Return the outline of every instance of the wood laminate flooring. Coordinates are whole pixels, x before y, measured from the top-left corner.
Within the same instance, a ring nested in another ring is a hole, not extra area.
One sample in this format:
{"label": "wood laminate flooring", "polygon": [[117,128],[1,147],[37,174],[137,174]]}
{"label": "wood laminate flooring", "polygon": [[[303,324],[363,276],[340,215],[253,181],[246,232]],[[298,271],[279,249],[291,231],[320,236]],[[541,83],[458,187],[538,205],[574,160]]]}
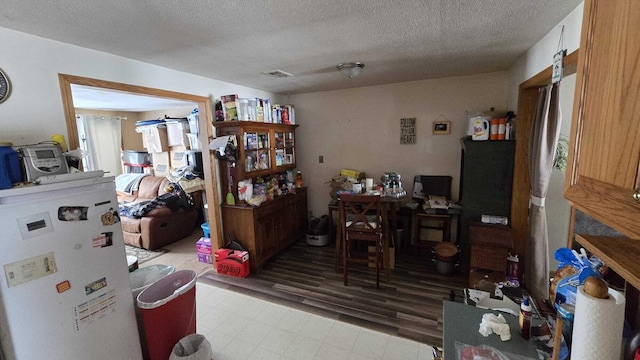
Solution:
{"label": "wood laminate flooring", "polygon": [[316,247],[307,245],[304,241],[298,241],[266,264],[260,273],[241,278],[217,274],[213,269],[199,275],[198,281],[327,317],[428,344],[442,347],[442,302],[454,294],[456,301],[463,301],[463,290],[467,285],[468,277],[459,273],[449,276],[440,275],[436,271],[430,255],[425,254],[421,257],[410,254],[398,254],[390,282],[384,281],[385,277],[381,272],[380,290],[375,287],[375,269],[356,265],[350,266],[348,286],[344,287],[342,272],[336,273],[334,267],[334,246]]}

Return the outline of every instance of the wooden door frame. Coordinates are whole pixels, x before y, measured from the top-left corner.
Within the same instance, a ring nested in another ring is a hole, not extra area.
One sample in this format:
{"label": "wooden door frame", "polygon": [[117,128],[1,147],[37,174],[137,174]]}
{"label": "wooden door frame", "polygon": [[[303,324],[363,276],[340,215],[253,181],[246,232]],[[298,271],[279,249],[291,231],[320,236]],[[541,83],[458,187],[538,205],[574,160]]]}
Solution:
{"label": "wooden door frame", "polygon": [[208,149],[209,140],[213,138],[211,98],[159,89],[89,78],[65,74],[58,74],[66,122],[68,145],[70,149],[79,149],[79,141],[75,110],[71,88],[72,84],[87,86],[148,96],[186,101],[197,103],[199,114],[199,129],[206,129],[199,134],[199,141],[206,146],[202,151],[203,159],[203,166],[207,204],[209,204],[207,212],[211,234],[216,234],[217,238],[211,235],[214,251],[222,247],[223,243],[219,206],[218,185],[215,158]]}
{"label": "wooden door frame", "polygon": [[[538,97],[538,88],[551,84],[552,72],[552,65],[520,84],[519,89],[515,141],[516,139],[511,209],[511,227],[514,239],[514,252],[520,256],[520,279],[522,280],[523,271],[532,254],[527,250],[530,241],[529,220],[530,179],[529,174],[529,159],[530,135],[534,122],[535,110]],[[578,50],[576,50],[564,58],[563,76],[568,76],[576,73],[577,68]]]}

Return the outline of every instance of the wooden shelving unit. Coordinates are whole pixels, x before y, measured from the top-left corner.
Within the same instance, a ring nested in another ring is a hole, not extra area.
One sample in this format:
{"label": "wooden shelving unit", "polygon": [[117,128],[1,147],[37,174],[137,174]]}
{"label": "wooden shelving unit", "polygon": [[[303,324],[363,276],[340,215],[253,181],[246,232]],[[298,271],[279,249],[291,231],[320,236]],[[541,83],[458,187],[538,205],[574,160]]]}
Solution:
{"label": "wooden shelving unit", "polygon": [[295,131],[298,125],[292,125],[243,121],[215,122],[216,136],[235,135],[238,141],[238,154],[235,162],[219,161],[219,170],[221,187],[225,193],[229,190],[237,201],[236,205],[221,204],[222,223],[225,236],[231,233],[235,238],[249,253],[249,261],[253,272],[259,272],[266,261],[276,255],[305,234],[307,227],[307,188],[297,188],[295,192],[269,200],[256,207],[248,205],[245,201],[239,201],[237,185],[239,181],[269,176],[296,168],[296,146]]}
{"label": "wooden shelving unit", "polygon": [[614,271],[625,279],[631,285],[637,289],[640,289],[640,240],[638,240],[622,237],[613,237],[586,235],[582,235],[576,234],[576,241],[588,251],[595,255]]}

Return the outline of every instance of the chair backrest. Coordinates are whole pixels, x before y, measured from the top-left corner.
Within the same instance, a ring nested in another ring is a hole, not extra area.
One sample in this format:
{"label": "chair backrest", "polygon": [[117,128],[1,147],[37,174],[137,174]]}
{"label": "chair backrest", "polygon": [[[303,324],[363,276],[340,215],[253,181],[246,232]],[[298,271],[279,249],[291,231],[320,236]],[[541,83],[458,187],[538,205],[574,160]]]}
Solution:
{"label": "chair backrest", "polygon": [[451,188],[452,176],[439,176],[419,175],[414,176],[414,185],[412,199],[422,203],[429,195],[442,196],[446,197],[446,199],[451,199]]}
{"label": "chair backrest", "polygon": [[378,195],[361,195],[341,194],[339,201],[339,214],[342,226],[344,230],[349,231],[353,230],[360,232],[382,232],[382,214],[381,197]]}

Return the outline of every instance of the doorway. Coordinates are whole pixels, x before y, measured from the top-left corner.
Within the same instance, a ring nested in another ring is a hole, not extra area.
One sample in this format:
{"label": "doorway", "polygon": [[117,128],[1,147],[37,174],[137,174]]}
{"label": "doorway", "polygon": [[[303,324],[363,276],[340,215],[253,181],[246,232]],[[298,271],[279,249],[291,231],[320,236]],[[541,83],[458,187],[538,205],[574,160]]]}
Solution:
{"label": "doorway", "polygon": [[[511,212],[511,227],[513,235],[515,252],[520,255],[521,269],[526,269],[526,262],[531,260],[532,254],[529,254],[528,247],[530,241],[529,226],[529,210],[530,188],[531,184],[529,176],[529,139],[534,120],[535,108],[538,97],[538,88],[551,84],[552,70],[550,66],[519,85],[518,106],[516,132],[516,148],[514,166]],[[564,58],[564,66],[563,73],[565,77],[576,73],[577,67],[578,49]],[[570,117],[567,121],[571,121]]]}
{"label": "doorway", "polygon": [[[77,85],[99,89],[103,89],[123,93],[141,95],[158,98],[178,100],[197,104],[199,115],[199,126],[201,130],[198,136],[201,144],[208,144],[213,137],[211,102],[209,97],[195,95],[133,85],[83,77],[65,74],[59,74],[59,80],[66,122],[68,145],[70,149],[76,149],[80,147],[75,107],[73,99],[72,86]],[[217,177],[214,157],[205,149],[202,153],[206,198],[207,204],[219,204]],[[222,236],[219,210],[217,206],[209,206],[207,212],[212,239],[218,239],[211,242],[216,251],[222,245]]]}

